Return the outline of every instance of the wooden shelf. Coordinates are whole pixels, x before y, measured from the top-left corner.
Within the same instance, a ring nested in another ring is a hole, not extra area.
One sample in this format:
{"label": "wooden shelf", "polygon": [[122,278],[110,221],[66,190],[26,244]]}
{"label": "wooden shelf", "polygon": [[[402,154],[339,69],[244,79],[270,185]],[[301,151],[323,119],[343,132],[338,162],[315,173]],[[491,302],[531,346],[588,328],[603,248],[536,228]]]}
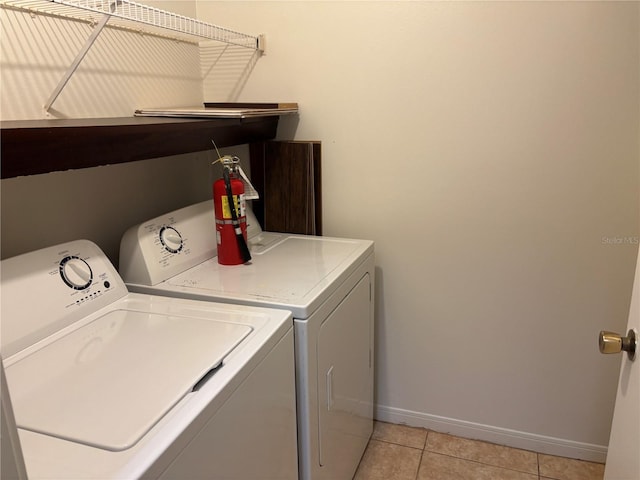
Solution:
{"label": "wooden shelf", "polygon": [[0,121],[0,131],[1,178],[6,178],[135,161],[213,149],[212,139],[218,147],[224,147],[271,139],[276,137],[279,116],[267,116],[239,119],[194,119],[147,117],[134,117],[91,119],[66,119],[19,121]]}

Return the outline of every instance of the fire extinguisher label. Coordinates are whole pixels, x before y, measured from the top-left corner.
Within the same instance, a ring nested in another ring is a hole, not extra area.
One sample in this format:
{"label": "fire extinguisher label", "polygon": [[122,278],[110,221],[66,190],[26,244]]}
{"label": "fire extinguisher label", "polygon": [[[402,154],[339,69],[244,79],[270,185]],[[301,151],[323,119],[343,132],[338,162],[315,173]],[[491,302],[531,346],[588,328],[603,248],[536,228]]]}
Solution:
{"label": "fire extinguisher label", "polygon": [[[233,199],[237,215],[241,217],[245,216],[245,209],[246,205],[245,201],[244,194],[239,195],[234,195]],[[232,219],[231,211],[229,205],[228,199],[225,195],[221,197],[222,209],[222,214],[224,219]]]}

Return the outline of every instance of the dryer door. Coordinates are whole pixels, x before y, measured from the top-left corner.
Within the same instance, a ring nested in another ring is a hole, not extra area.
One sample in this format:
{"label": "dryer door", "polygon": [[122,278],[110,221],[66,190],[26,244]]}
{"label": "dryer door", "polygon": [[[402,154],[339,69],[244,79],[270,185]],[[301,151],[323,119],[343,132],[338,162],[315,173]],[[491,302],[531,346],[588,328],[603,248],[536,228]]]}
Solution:
{"label": "dryer door", "polygon": [[370,276],[366,274],[324,322],[320,329],[317,346],[318,365],[319,445],[319,458],[323,473],[322,478],[341,479],[351,479],[355,471],[372,432],[373,394],[373,381],[371,359],[371,334],[372,324],[370,288]]}

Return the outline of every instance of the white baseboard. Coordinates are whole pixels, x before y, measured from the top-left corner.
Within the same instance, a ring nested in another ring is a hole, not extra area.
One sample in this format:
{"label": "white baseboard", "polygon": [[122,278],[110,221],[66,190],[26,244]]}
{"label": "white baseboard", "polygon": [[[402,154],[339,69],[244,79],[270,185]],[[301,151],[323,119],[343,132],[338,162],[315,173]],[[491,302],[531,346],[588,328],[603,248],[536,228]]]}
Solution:
{"label": "white baseboard", "polygon": [[405,424],[410,426],[421,427],[443,433],[448,433],[465,438],[480,440],[516,448],[523,449],[545,454],[573,458],[602,463],[606,462],[607,446],[590,444],[513,430],[444,417],[379,405],[376,405],[375,414],[376,420],[397,424]]}

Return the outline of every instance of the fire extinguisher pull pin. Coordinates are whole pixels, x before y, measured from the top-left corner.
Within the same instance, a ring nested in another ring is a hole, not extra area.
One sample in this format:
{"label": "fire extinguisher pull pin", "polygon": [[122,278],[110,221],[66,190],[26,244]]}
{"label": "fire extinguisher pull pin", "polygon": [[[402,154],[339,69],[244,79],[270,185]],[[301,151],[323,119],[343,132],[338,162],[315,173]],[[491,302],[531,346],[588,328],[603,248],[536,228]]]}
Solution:
{"label": "fire extinguisher pull pin", "polygon": [[224,168],[228,169],[230,173],[236,174],[238,170],[240,163],[240,158],[236,156],[226,155],[220,158]]}

